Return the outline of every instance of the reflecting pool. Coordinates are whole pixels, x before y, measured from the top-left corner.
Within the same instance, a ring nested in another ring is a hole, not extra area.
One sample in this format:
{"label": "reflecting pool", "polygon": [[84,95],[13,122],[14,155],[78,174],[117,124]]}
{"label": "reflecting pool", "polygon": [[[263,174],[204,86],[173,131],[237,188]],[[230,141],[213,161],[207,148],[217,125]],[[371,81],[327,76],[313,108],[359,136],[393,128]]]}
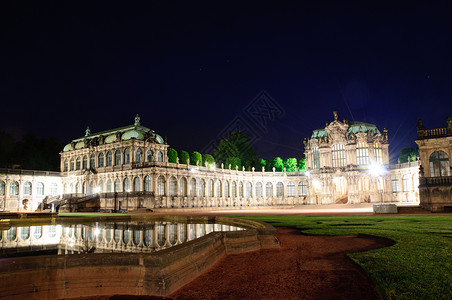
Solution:
{"label": "reflecting pool", "polygon": [[60,255],[90,253],[149,253],[169,248],[196,239],[213,232],[245,230],[244,228],[221,224],[198,224],[166,222],[168,221],[133,222],[97,222],[82,224],[67,224],[12,227],[6,230],[0,230],[0,258],[24,256],[47,255],[55,254]]}

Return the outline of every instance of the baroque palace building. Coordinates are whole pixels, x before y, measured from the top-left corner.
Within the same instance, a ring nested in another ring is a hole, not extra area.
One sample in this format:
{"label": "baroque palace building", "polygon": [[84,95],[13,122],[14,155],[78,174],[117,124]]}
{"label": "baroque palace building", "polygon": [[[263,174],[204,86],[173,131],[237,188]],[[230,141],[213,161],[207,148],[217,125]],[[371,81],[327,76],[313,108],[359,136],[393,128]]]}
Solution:
{"label": "baroque palace building", "polygon": [[85,135],[66,145],[61,153],[61,172],[49,172],[10,170],[0,170],[0,209],[8,211],[34,211],[44,202],[66,205],[66,209],[90,209],[104,211],[133,210],[141,208],[166,208],[253,207],[269,207],[317,204],[340,204],[399,202],[419,202],[419,162],[390,165],[388,153],[388,133],[385,128],[381,133],[375,125],[359,122],[338,121],[337,111],[334,111],[334,120],[323,128],[315,130],[310,138],[304,140],[307,172],[276,172],[272,170],[258,170],[232,169],[228,166],[190,165],[186,162],[169,163],[167,156],[168,145],[162,137],[152,130],[141,125],[137,114],[133,125],[92,134],[88,127]]}
{"label": "baroque palace building", "polygon": [[452,211],[452,173],[450,161],[450,157],[452,157],[452,117],[446,118],[447,127],[427,129],[424,127],[421,119],[418,120],[417,126],[418,138],[415,142],[418,144],[422,165],[420,173],[420,205],[426,209],[433,211]]}

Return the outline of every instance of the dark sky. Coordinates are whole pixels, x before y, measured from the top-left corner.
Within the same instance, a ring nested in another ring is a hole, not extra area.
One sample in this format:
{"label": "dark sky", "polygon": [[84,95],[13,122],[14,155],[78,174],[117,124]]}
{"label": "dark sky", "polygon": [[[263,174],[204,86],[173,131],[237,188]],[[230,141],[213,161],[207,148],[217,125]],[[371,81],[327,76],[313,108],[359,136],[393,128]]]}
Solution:
{"label": "dark sky", "polygon": [[[427,128],[444,127],[446,115],[452,115],[452,10],[449,1],[413,1],[406,5],[399,1],[371,5],[365,1],[349,4],[339,1],[325,2],[319,1],[275,2],[271,5],[212,1],[208,4],[167,1],[148,1],[145,6],[133,5],[129,1],[82,4],[76,1],[33,2],[5,1],[1,9],[0,128],[20,137],[23,133],[32,133],[42,137],[55,136],[65,142],[83,136],[87,125],[95,132],[131,124],[137,112],[141,117],[141,124],[168,138],[168,144],[177,149],[202,151],[238,122],[253,135],[256,149],[263,156],[302,157],[302,139],[333,119],[332,110],[338,109],[339,117],[376,124],[380,130],[388,127],[391,154],[396,155],[404,146],[415,146],[417,117],[422,117]],[[259,122],[252,118],[251,111],[265,111],[259,101],[262,96],[269,101],[272,115]]]}

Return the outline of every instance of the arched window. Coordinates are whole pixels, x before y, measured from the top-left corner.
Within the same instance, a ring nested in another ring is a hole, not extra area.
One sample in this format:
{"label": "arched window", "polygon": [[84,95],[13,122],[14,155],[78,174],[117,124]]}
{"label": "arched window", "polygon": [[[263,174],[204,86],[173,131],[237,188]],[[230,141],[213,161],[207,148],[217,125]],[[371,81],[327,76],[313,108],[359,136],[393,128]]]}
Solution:
{"label": "arched window", "polygon": [[279,197],[283,197],[283,194],[284,186],[282,182],[278,182],[276,185],[276,196]]}
{"label": "arched window", "polygon": [[217,197],[221,197],[221,183],[218,179],[215,183],[215,192],[214,196]]}
{"label": "arched window", "polygon": [[332,150],[332,157],[333,167],[344,167],[345,165],[345,152],[344,145],[340,144],[334,144]]}
{"label": "arched window", "polygon": [[245,197],[251,197],[252,195],[252,186],[250,182],[246,182],[245,185]]}
{"label": "arched window", "polygon": [[429,158],[430,174],[431,177],[435,177],[450,176],[450,163],[448,155],[443,151],[436,151],[431,154]]}
{"label": "arched window", "polygon": [[63,168],[64,172],[66,172],[68,171],[68,161],[66,158],[64,161],[64,170]]}
{"label": "arched window", "polygon": [[71,193],[75,193],[74,186],[73,182],[72,184],[71,182],[69,186],[70,191],[69,192]]}
{"label": "arched window", "polygon": [[318,147],[314,147],[312,151],[312,168],[315,169],[319,169],[320,167],[320,155]]}
{"label": "arched window", "polygon": [[267,182],[266,185],[266,197],[273,197],[273,184],[271,182]]}
{"label": "arched window", "polygon": [[112,192],[112,184],[110,179],[108,179],[106,185],[106,191],[107,193]]}
{"label": "arched window", "polygon": [[91,154],[90,159],[90,168],[93,169],[95,168],[95,154]]}
{"label": "arched window", "polygon": [[0,181],[0,195],[5,195],[5,183],[4,181]]}
{"label": "arched window", "polygon": [[404,174],[406,175],[403,175],[402,180],[402,186],[403,192],[407,192],[410,191],[409,177],[408,174]]}
{"label": "arched window", "polygon": [[80,157],[77,157],[76,162],[76,170],[80,170],[81,168],[81,161]]}
{"label": "arched window", "polygon": [[123,191],[126,192],[130,192],[130,182],[129,178],[126,177],[124,180],[123,185]]}
{"label": "arched window", "polygon": [[164,196],[165,194],[165,178],[163,176],[159,176],[158,178],[157,187],[157,195],[160,196]]}
{"label": "arched window", "polygon": [[399,181],[397,176],[392,176],[391,181],[392,188],[392,192],[395,193],[399,192]]}
{"label": "arched window", "polygon": [[230,196],[229,189],[229,185],[228,181],[224,181],[224,194],[226,195],[223,195],[227,198],[231,197]]}
{"label": "arched window", "polygon": [[37,195],[41,195],[40,196],[44,195],[44,184],[42,182],[38,182],[36,185],[36,191]]}
{"label": "arched window", "polygon": [[141,163],[142,150],[139,148],[136,150],[136,161],[137,163]]}
{"label": "arched window", "polygon": [[124,164],[129,164],[130,162],[130,149],[128,148],[127,147],[124,151]]}
{"label": "arched window", "polygon": [[66,182],[63,186],[63,194],[69,193],[68,192],[68,186]]}
{"label": "arched window", "polygon": [[179,194],[182,196],[187,196],[187,180],[183,177],[180,179]]}
{"label": "arched window", "polygon": [[382,164],[382,148],[381,143],[377,141],[374,145],[374,157],[375,163],[380,164]]}
{"label": "arched window", "polygon": [[120,180],[119,179],[119,178],[115,180],[114,191],[116,192],[120,192],[121,184]]}
{"label": "arched window", "polygon": [[287,196],[290,197],[295,197],[295,184],[292,182],[288,182],[287,185]]}
{"label": "arched window", "polygon": [[100,167],[104,167],[104,154],[102,153],[100,153],[98,157],[98,165],[99,169]]}
{"label": "arched window", "polygon": [[99,193],[103,193],[104,189],[103,188],[103,181],[101,180],[99,180],[97,187],[98,194]]}
{"label": "arched window", "polygon": [[257,182],[255,186],[255,196],[259,198],[262,197],[262,184],[261,182]]}
{"label": "arched window", "polygon": [[31,195],[32,191],[32,184],[28,181],[23,184],[23,194],[26,195]]}
{"label": "arched window", "polygon": [[196,181],[193,177],[190,181],[190,195],[191,197],[195,197],[196,195]]}
{"label": "arched window", "polygon": [[92,181],[90,181],[89,185],[88,194],[92,195],[93,193],[94,195],[94,182]]}
{"label": "arched window", "polygon": [[76,193],[80,193],[80,184],[81,183],[77,182],[75,187],[75,191]]}
{"label": "arched window", "polygon": [[243,183],[241,182],[239,182],[238,187],[238,195],[239,197],[243,197]]}
{"label": "arched window", "polygon": [[152,191],[151,190],[151,180],[150,176],[146,176],[144,182],[145,191],[148,192]]}
{"label": "arched window", "polygon": [[301,181],[303,182],[300,182],[298,186],[298,190],[299,196],[307,196],[307,183],[305,181]]}
{"label": "arched window", "polygon": [[113,152],[109,151],[107,153],[107,167],[112,166],[112,153]]}
{"label": "arched window", "polygon": [[163,153],[160,151],[158,151],[157,156],[157,161],[159,162],[163,162]]}
{"label": "arched window", "polygon": [[206,195],[204,194],[205,188],[205,182],[202,178],[199,182],[198,189],[198,193],[199,197],[203,197]]}
{"label": "arched window", "polygon": [[231,185],[231,190],[232,196],[233,198],[237,197],[236,183],[234,180]]}
{"label": "arched window", "polygon": [[367,165],[369,162],[368,148],[367,144],[363,142],[359,142],[357,145],[357,164],[360,165]]}
{"label": "arched window", "polygon": [[70,163],[70,171],[74,171],[74,158],[71,158]]}
{"label": "arched window", "polygon": [[83,165],[82,169],[87,169],[88,167],[88,157],[85,155],[83,158]]}
{"label": "arched window", "polygon": [[21,231],[20,238],[24,241],[28,239],[30,235],[30,227],[28,226],[24,227],[20,227]]}
{"label": "arched window", "polygon": [[82,193],[86,194],[87,189],[86,186],[86,181],[84,181],[82,185]]}
{"label": "arched window", "polygon": [[213,197],[213,181],[212,179],[208,181],[207,192],[207,196],[209,197]]}
{"label": "arched window", "polygon": [[147,153],[147,162],[152,162],[153,160],[153,152],[152,150],[148,150]]}
{"label": "arched window", "polygon": [[10,190],[9,194],[12,195],[18,195],[19,193],[19,183],[16,181],[12,181],[10,184]]}
{"label": "arched window", "polygon": [[140,186],[141,184],[140,179],[139,177],[135,177],[134,182],[134,191],[136,192],[141,191],[141,186]]}
{"label": "arched window", "polygon": [[33,233],[33,237],[36,239],[40,239],[42,236],[42,226],[33,226],[34,231]]}
{"label": "arched window", "polygon": [[172,196],[177,196],[177,181],[175,177],[170,177],[169,182],[169,195]]}
{"label": "arched window", "polygon": [[121,152],[120,150],[116,150],[115,155],[115,166],[119,166],[121,163]]}

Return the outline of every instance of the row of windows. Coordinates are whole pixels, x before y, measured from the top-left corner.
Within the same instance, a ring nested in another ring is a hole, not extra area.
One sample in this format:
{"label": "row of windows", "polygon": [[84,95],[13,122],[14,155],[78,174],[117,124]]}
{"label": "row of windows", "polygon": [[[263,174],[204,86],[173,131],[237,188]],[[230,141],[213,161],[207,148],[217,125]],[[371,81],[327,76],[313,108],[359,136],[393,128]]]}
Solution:
{"label": "row of windows", "polygon": [[[225,197],[241,197],[245,194],[245,197],[252,197],[252,182],[245,182],[245,187],[241,181],[237,185],[234,180],[231,184],[231,190],[229,187],[229,181],[224,181],[222,185],[219,180],[215,181],[211,180],[207,181],[207,189],[205,180],[201,180],[191,179],[189,189],[187,189],[187,180],[183,177],[179,181],[174,177],[170,177],[168,184],[168,196],[185,196],[189,195],[193,197],[197,195],[201,197],[220,197],[224,193]],[[106,181],[105,188],[103,180],[99,180],[96,189],[92,180],[88,186],[86,182],[73,184],[64,184],[64,193],[86,193],[91,194],[95,192],[121,192],[142,191],[151,192],[151,177],[146,175],[143,181],[139,177],[135,177],[132,182],[129,178],[125,178],[122,182],[119,178],[113,182],[109,179]],[[166,179],[162,176],[158,176],[157,183],[156,194],[160,196],[166,195],[165,191],[166,187]],[[307,186],[306,182],[300,182],[298,186],[298,196],[307,196]],[[263,184],[258,181],[255,185],[254,196],[259,197],[263,196]],[[292,181],[287,184],[287,197],[295,197],[295,185]],[[268,198],[273,196],[273,183],[267,182],[265,186],[265,194]],[[276,197],[283,197],[284,184],[281,181],[276,184]]]}
{"label": "row of windows", "polygon": [[[114,153],[114,157],[112,151],[108,151],[106,155],[103,153],[98,154],[97,159],[97,168],[108,166],[106,167],[113,166],[113,165],[118,166],[122,164],[131,164],[130,148],[127,148],[123,151],[117,149]],[[88,156],[86,155],[82,157],[72,158],[68,163],[68,159],[64,159],[64,166],[63,168],[64,172],[84,169],[88,169]],[[135,162],[140,163],[146,159],[147,162],[152,162],[154,159],[154,154],[152,150],[148,150],[146,153],[146,157],[143,157],[143,153],[141,148],[137,148],[135,155]],[[89,168],[96,168],[96,154],[91,154],[89,158]],[[158,162],[163,162],[163,153],[158,150],[156,158]]]}
{"label": "row of windows", "polygon": [[[402,190],[403,192],[407,192],[414,191],[415,188],[419,185],[418,178],[415,174],[412,178],[409,174],[406,174],[402,176]],[[399,179],[397,176],[392,176],[391,179],[391,184],[393,193],[395,193],[400,192],[400,188]]]}
{"label": "row of windows", "polygon": [[[19,189],[20,187],[19,182],[15,181],[12,181],[9,186],[9,195],[18,195],[19,193]],[[23,183],[22,186],[22,191],[23,195],[31,195],[33,194],[32,183],[27,181],[28,182]],[[36,186],[35,191],[35,195],[42,196],[44,195],[44,185],[42,182],[38,182],[35,186]],[[58,186],[56,183],[52,183],[51,185],[50,183],[50,195],[55,196],[57,195],[58,191]],[[0,195],[5,195],[6,189],[6,185],[4,181],[0,181]]]}
{"label": "row of windows", "polygon": [[[333,167],[342,167],[346,166],[346,159],[344,145],[340,144],[335,144],[332,148],[332,163]],[[358,143],[356,148],[357,158],[357,165],[365,165],[369,164],[369,154],[368,147],[366,143]],[[312,169],[320,169],[320,153],[318,147],[314,147],[312,151]],[[382,162],[382,149],[380,144],[376,143],[374,149],[374,158],[375,162],[381,164]]]}

